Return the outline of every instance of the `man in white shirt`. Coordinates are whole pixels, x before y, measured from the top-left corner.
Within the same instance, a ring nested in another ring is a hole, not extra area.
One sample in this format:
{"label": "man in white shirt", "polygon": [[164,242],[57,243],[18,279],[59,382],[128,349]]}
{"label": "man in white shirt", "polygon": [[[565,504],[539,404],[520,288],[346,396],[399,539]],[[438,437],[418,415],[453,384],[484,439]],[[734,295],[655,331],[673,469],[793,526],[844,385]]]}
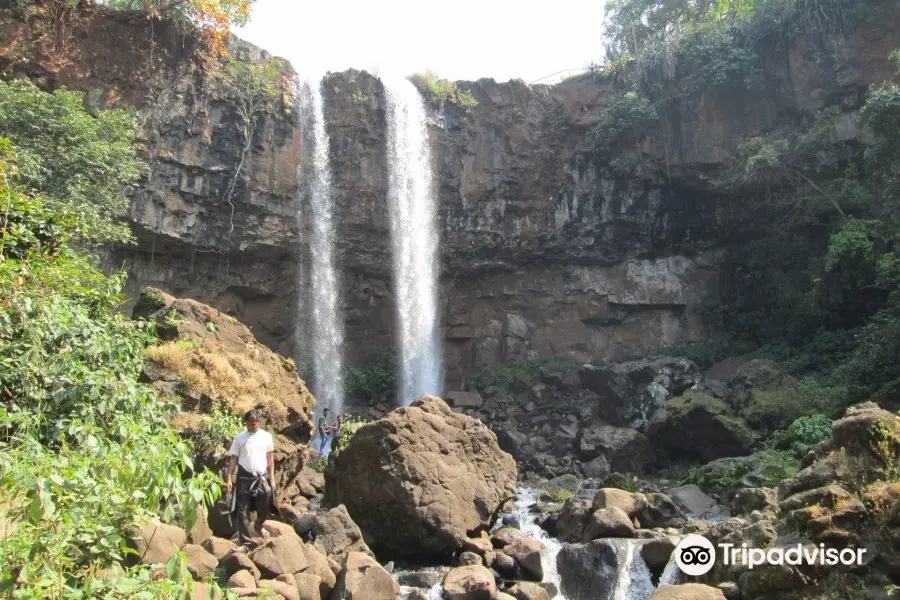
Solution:
{"label": "man in white shirt", "polygon": [[[257,515],[255,527],[261,537],[265,538],[269,535],[261,526],[268,519],[274,501],[275,487],[273,454],[274,446],[272,435],[260,428],[260,416],[257,410],[251,410],[245,416],[246,430],[236,435],[228,453],[230,459],[226,479],[226,492],[231,494],[231,512],[237,514],[238,543],[241,549],[246,550],[248,545],[253,543],[250,524],[250,512],[254,507]],[[232,478],[237,467],[236,487],[233,485]]]}

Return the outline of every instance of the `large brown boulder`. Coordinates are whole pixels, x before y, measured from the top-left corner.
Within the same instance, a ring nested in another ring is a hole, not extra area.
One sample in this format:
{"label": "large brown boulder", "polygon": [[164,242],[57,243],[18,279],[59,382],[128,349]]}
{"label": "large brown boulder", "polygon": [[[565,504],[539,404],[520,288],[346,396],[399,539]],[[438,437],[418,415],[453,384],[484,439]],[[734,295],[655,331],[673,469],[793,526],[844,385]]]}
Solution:
{"label": "large brown boulder", "polygon": [[455,568],[449,571],[445,576],[442,584],[444,597],[450,600],[492,600],[497,594],[496,584],[493,574],[483,566],[473,565]]}
{"label": "large brown boulder", "polygon": [[[183,411],[172,420],[176,428],[189,438],[208,440],[208,435],[200,435],[209,429],[209,414],[217,402],[238,416],[255,407],[262,413],[264,428],[275,436],[276,482],[280,491],[290,489],[290,482],[302,472],[307,454],[306,447],[314,429],[308,413],[315,407],[315,400],[298,375],[293,362],[273,352],[258,342],[247,327],[230,316],[202,303],[188,299],[177,299],[154,288],[145,288],[133,311],[133,318],[143,318],[154,322],[160,342],[145,351],[144,376],[161,394],[182,399]],[[217,443],[198,443],[198,463],[217,470],[224,467],[224,456],[230,441],[224,438]]]}
{"label": "large brown boulder", "polygon": [[337,585],[333,593],[333,597],[345,600],[394,600],[400,598],[400,587],[390,574],[370,556],[357,552],[350,552],[346,557]]}
{"label": "large brown boulder", "polygon": [[344,505],[369,539],[394,555],[446,555],[462,547],[469,535],[488,527],[506,502],[515,497],[517,469],[512,457],[499,448],[495,434],[477,420],[454,412],[439,398],[423,395],[409,406],[395,410],[382,419],[361,427],[350,440],[347,446],[333,457],[326,475],[326,503]]}
{"label": "large brown boulder", "polygon": [[149,523],[138,529],[132,530],[129,542],[130,547],[136,551],[137,561],[143,564],[165,563],[182,548],[187,544],[187,533],[182,529],[173,525]]}

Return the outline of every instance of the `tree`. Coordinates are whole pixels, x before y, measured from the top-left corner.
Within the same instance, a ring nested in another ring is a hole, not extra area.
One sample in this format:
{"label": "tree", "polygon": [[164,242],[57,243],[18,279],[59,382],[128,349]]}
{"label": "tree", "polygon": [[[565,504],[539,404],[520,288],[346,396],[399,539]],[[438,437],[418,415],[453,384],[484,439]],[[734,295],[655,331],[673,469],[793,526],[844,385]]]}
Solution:
{"label": "tree", "polygon": [[134,114],[122,111],[103,111],[94,116],[84,110],[82,93],[61,89],[52,94],[44,92],[28,80],[15,80],[8,82],[0,81],[0,135],[8,137],[18,149],[18,174],[26,188],[41,193],[43,203],[59,215],[73,219],[76,228],[75,235],[83,241],[94,243],[125,242],[131,240],[130,226],[125,219],[129,202],[124,192],[140,178],[143,163],[138,159],[134,139],[136,120]]}
{"label": "tree", "polygon": [[142,10],[154,18],[167,18],[191,24],[201,31],[213,54],[218,55],[226,55],[225,41],[232,25],[244,25],[249,19],[252,5],[255,0],[96,0],[99,4],[103,4],[112,8],[128,10]]}

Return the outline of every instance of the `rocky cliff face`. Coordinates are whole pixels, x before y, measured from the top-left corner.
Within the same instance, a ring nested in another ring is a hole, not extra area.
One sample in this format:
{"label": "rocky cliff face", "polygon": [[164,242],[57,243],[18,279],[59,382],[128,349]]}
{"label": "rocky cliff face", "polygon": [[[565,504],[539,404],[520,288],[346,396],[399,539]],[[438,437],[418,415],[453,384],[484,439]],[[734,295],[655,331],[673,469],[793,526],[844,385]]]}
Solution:
{"label": "rocky cliff face", "polygon": [[[717,289],[725,245],[734,242],[734,200],[716,184],[716,175],[742,140],[803,119],[825,106],[836,105],[847,114],[845,137],[859,136],[854,117],[868,86],[889,74],[888,51],[900,45],[899,12],[892,18],[828,40],[794,39],[765,56],[765,84],[751,90],[720,85],[680,100],[638,143],[648,162],[639,174],[623,175],[585,148],[585,133],[606,104],[611,83],[587,80],[544,86],[488,81],[460,82],[480,103],[468,113],[451,107],[434,114],[431,126],[439,185],[447,385],[458,386],[473,369],[498,361],[517,361],[532,353],[619,358],[648,348],[711,335],[698,315],[698,306]],[[140,245],[113,253],[109,264],[125,266],[132,273],[132,292],[148,284],[207,302],[247,323],[262,342],[287,355],[305,342],[298,320],[297,265],[303,263],[306,223],[299,170],[304,149],[290,68],[282,74],[283,95],[276,107],[256,119],[249,157],[236,180],[233,214],[223,198],[239,164],[242,144],[235,111],[192,53],[190,40],[157,23],[98,14],[86,16],[61,45],[43,40],[35,23],[10,22],[3,25],[0,64],[36,78],[49,88],[64,85],[86,91],[89,101],[99,106],[136,106],[143,110],[146,149],[151,166],[144,185],[135,193],[132,210]],[[362,71],[329,74],[323,85],[338,217],[338,246],[351,362],[361,362],[395,341],[388,232],[385,91],[379,79]],[[234,39],[234,56],[255,63],[267,58],[264,52]]]}

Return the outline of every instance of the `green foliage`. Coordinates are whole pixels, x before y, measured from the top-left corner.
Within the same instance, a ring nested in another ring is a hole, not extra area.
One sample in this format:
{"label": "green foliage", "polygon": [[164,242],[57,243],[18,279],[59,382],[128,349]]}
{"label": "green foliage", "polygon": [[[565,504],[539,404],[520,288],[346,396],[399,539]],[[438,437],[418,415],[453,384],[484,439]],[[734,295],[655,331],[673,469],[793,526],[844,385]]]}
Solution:
{"label": "green foliage", "polygon": [[801,458],[808,452],[810,448],[821,442],[831,439],[831,419],[822,413],[798,418],[786,429],[776,430],[763,446],[769,449],[785,450],[797,458]]}
{"label": "green foliage", "polygon": [[142,167],[134,143],[135,115],[121,111],[100,111],[95,116],[85,111],[82,94],[61,89],[52,94],[44,92],[28,80],[0,81],[0,136],[8,137],[17,148],[19,180],[32,191],[40,191],[40,202],[80,238],[93,243],[123,242],[132,240],[129,225],[124,221],[130,203],[122,192],[139,179]]}
{"label": "green foliage", "polygon": [[715,492],[729,495],[737,489],[743,487],[775,487],[780,481],[794,476],[798,470],[798,461],[791,453],[772,449],[759,452],[747,458],[721,459],[700,468],[698,473],[694,471],[696,479],[693,483]]}
{"label": "green foliage", "polygon": [[603,154],[610,153],[616,145],[628,143],[628,140],[623,141],[622,137],[627,133],[631,134],[630,142],[636,144],[642,131],[658,118],[656,109],[647,98],[636,92],[626,92],[622,93],[611,93],[603,110],[587,135],[587,143],[594,151]]}
{"label": "green foliage", "polygon": [[382,351],[374,361],[362,366],[354,366],[347,369],[345,376],[345,380],[348,392],[357,397],[368,400],[380,394],[393,394],[397,389],[398,382],[397,377],[398,368],[395,354],[391,351]]}
{"label": "green foliage", "polygon": [[227,445],[234,437],[238,433],[243,430],[243,423],[241,417],[233,413],[221,402],[213,402],[212,411],[208,414],[198,415],[199,422],[198,433],[194,440],[198,452],[213,456],[221,454],[227,449]]}
{"label": "green foliage", "polygon": [[739,412],[752,427],[773,432],[787,426],[800,417],[818,414],[831,415],[846,405],[846,389],[839,387],[828,387],[812,377],[804,377],[795,383],[785,382],[762,389],[751,389],[749,404]]}
{"label": "green foliage", "polygon": [[574,497],[576,495],[570,490],[555,488],[542,489],[539,496],[539,500],[561,504]]}
{"label": "green foliage", "polygon": [[478,103],[472,94],[470,90],[460,90],[456,83],[448,80],[439,78],[435,73],[430,71],[423,73],[415,73],[408,78],[424,96],[432,107],[439,110],[447,106],[454,106],[467,110],[477,107]]}
{"label": "green foliage", "polygon": [[336,456],[349,444],[350,440],[357,431],[369,423],[366,421],[356,421],[351,418],[346,421],[342,424],[337,436],[332,443],[331,450],[331,454]]}
{"label": "green foliage", "polygon": [[[80,199],[64,196],[51,199],[41,188],[33,199],[26,196],[12,168],[14,155],[7,140],[0,140],[0,211],[4,216],[0,263],[0,384],[3,406],[0,410],[0,500],[14,532],[0,540],[0,590],[15,598],[85,598],[108,592],[107,597],[131,597],[122,588],[139,589],[143,598],[168,588],[169,584],[146,582],[144,570],[103,583],[91,578],[101,569],[124,562],[128,552],[125,543],[127,529],[157,516],[191,526],[199,506],[211,504],[219,494],[218,480],[212,473],[193,473],[192,446],[178,437],[168,422],[175,408],[161,401],[151,386],[140,382],[143,349],[152,338],[149,324],[126,320],[118,310],[124,277],[107,277],[67,245],[68,231],[81,231],[91,214],[72,209]],[[51,178],[31,178],[27,183],[48,185],[58,194],[85,194],[76,184],[61,186]],[[34,165],[50,161],[36,143],[29,159]],[[58,123],[48,118],[48,128]]]}
{"label": "green foliage", "polygon": [[312,469],[319,473],[324,473],[327,467],[328,462],[326,458],[317,458],[312,464]]}

